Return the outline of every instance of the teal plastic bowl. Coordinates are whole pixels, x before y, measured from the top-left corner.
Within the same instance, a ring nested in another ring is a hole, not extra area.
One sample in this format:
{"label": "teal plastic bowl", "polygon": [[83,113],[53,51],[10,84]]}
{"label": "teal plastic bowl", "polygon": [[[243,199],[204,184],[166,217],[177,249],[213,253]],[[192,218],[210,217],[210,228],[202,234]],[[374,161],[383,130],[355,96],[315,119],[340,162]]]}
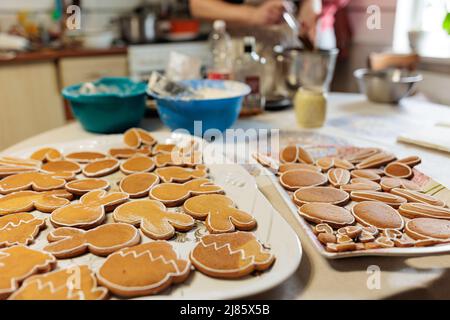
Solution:
{"label": "teal plastic bowl", "polygon": [[68,100],[74,115],[81,124],[85,130],[98,133],[116,133],[125,131],[129,128],[137,126],[143,117],[146,109],[146,84],[132,81],[128,78],[120,77],[109,77],[102,78],[92,84],[96,86],[101,85],[112,89],[106,93],[104,92],[89,94],[80,94],[81,83],[67,87],[62,90],[63,97]]}

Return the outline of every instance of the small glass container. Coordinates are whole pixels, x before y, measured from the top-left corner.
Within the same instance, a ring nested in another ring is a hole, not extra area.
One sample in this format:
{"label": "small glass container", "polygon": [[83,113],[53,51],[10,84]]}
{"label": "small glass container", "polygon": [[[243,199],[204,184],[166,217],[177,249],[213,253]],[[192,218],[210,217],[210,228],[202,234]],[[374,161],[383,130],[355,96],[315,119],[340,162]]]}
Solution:
{"label": "small glass container", "polygon": [[315,128],[322,127],[324,123],[326,118],[326,114],[327,104],[326,95],[324,91],[320,89],[300,87],[298,90],[294,98],[294,107],[296,115],[298,125],[303,128]]}

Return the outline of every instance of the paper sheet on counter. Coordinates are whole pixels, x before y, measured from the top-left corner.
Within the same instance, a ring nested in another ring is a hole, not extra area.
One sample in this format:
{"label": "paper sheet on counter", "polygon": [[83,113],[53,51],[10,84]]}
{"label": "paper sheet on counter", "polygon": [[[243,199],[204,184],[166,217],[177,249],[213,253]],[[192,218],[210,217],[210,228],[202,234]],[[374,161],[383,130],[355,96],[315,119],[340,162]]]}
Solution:
{"label": "paper sheet on counter", "polygon": [[450,127],[444,126],[436,126],[424,129],[420,131],[414,132],[408,132],[410,133],[400,135],[397,139],[397,141],[405,143],[412,144],[427,148],[433,149],[450,153]]}

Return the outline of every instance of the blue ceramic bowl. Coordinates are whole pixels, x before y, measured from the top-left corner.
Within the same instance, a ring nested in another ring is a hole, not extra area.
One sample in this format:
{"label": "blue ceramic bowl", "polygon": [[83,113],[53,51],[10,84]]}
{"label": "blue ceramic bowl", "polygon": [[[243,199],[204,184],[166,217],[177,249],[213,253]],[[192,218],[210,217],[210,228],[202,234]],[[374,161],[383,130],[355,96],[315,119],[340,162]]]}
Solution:
{"label": "blue ceramic bowl", "polygon": [[[234,81],[210,80],[189,80],[181,82],[194,89],[209,88],[225,89],[230,92],[230,96],[225,98],[203,99],[189,99],[177,97],[162,97],[155,94],[149,89],[148,94],[155,98],[157,103],[157,110],[162,121],[168,127],[173,130],[180,129],[188,130],[192,135],[203,135],[207,129],[216,129],[222,132],[231,127],[238,118],[242,105],[243,97],[250,93],[250,87],[243,83]],[[194,127],[194,121],[201,121],[201,126]]]}
{"label": "blue ceramic bowl", "polygon": [[146,107],[146,84],[134,82],[128,78],[116,77],[107,77],[94,82],[95,86],[102,85],[112,89],[108,93],[80,94],[80,89],[83,84],[78,84],[64,88],[62,94],[69,102],[72,110],[75,116],[80,122],[85,130],[100,133],[111,133],[122,132],[131,127],[137,126],[144,115]]}

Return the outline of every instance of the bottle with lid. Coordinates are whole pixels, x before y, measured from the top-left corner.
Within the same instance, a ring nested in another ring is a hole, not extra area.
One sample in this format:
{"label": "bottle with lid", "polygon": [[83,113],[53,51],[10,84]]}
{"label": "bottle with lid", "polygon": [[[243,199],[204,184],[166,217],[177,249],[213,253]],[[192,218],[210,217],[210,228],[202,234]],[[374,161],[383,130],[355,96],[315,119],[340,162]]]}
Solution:
{"label": "bottle with lid", "polygon": [[244,53],[237,59],[235,67],[235,80],[246,83],[251,88],[251,92],[244,98],[241,114],[242,116],[259,114],[263,112],[265,107],[265,98],[262,92],[263,84],[263,78],[265,59],[258,55],[255,50],[255,37],[244,37]]}
{"label": "bottle with lid", "polygon": [[212,67],[208,71],[208,78],[211,79],[226,80],[231,78],[232,69],[231,52],[231,40],[230,36],[226,31],[226,25],[225,21],[221,20],[216,20],[213,24],[213,30],[209,37],[209,43],[212,56]]}

